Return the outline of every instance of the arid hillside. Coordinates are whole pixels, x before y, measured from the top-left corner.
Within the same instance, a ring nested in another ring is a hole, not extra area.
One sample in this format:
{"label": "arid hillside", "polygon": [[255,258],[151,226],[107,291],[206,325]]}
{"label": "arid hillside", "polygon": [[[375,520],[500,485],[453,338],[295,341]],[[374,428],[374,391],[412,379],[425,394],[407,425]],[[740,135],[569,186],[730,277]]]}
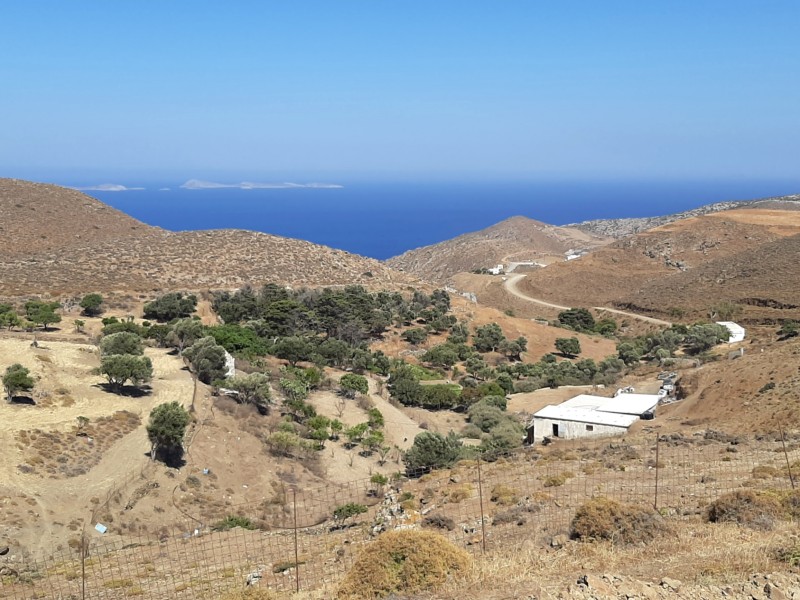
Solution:
{"label": "arid hillside", "polygon": [[13,179],[0,178],[0,255],[4,258],[82,246],[99,242],[124,238],[141,238],[162,231],[143,223],[103,203],[80,192],[58,186]]}
{"label": "arid hillside", "polygon": [[645,308],[647,312],[666,314],[670,308],[680,308],[688,314],[703,313],[722,299],[747,304],[746,299],[768,297],[787,305],[800,304],[800,287],[796,275],[797,243],[794,238],[800,231],[800,212],[794,211],[752,209],[721,212],[678,221],[616,242],[577,260],[555,264],[530,274],[518,285],[528,296],[570,305],[613,305],[632,308]]}
{"label": "arid hillside", "polygon": [[610,239],[585,233],[573,228],[558,227],[523,217],[518,216],[503,221],[486,229],[464,235],[436,244],[412,250],[388,260],[387,264],[433,281],[443,281],[457,273],[491,267],[502,263],[539,261],[550,262],[554,257],[563,260],[565,253],[571,250],[591,249],[607,243]]}
{"label": "arid hillside", "polygon": [[751,200],[720,202],[711,204],[674,214],[654,217],[591,220],[579,223],[567,225],[591,234],[612,237],[617,239],[639,233],[677,221],[685,219],[723,211],[738,209],[759,209],[800,210],[800,195],[794,195]]}
{"label": "arid hillside", "polygon": [[175,289],[190,290],[239,287],[245,284],[258,285],[267,281],[299,286],[362,284],[370,287],[393,288],[414,282],[414,277],[394,271],[378,261],[303,241],[260,233],[237,230],[204,231],[175,233],[148,226],[82,193],[56,186],[13,180],[0,180],[0,296],[81,294],[88,291],[133,293]]}

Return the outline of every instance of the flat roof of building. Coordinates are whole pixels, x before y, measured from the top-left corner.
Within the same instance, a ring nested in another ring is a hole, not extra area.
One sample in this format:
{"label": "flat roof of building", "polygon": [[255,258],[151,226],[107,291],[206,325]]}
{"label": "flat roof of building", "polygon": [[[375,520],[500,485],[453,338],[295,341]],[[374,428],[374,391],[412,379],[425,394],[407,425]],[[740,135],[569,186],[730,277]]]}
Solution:
{"label": "flat roof of building", "polygon": [[557,406],[573,408],[579,408],[608,413],[613,413],[639,416],[652,410],[658,405],[660,398],[657,394],[646,394],[624,393],[611,398],[582,394],[566,401]]}

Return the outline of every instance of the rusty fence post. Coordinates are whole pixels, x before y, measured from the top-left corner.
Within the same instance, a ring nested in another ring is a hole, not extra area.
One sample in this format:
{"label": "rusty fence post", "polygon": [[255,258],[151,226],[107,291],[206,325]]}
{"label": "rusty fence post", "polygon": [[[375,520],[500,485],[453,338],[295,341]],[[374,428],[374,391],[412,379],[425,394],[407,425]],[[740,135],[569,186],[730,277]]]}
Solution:
{"label": "rusty fence post", "polygon": [[482,552],[486,553],[486,542],[485,521],[483,501],[481,466],[481,455],[478,453],[477,466],[478,477],[479,499],[481,523],[482,547]]}
{"label": "rusty fence post", "polygon": [[86,556],[88,552],[88,545],[86,539],[85,527],[83,527],[81,535],[80,549],[81,571],[81,599],[85,600],[86,596]]}
{"label": "rusty fence post", "polygon": [[659,477],[659,465],[660,443],[660,436],[656,433],[656,443],[655,466],[655,477],[654,500],[654,510],[658,510]]}
{"label": "rusty fence post", "polygon": [[785,458],[787,466],[787,470],[790,481],[791,487],[793,489],[795,489],[795,484],[794,479],[791,468],[790,460],[788,454],[787,448],[786,448],[784,432],[781,425],[779,426],[781,437],[783,451]]}
{"label": "rusty fence post", "polygon": [[295,570],[296,592],[300,591],[299,557],[298,538],[297,506],[297,489],[292,487],[293,495],[293,532],[294,542],[295,564]]}

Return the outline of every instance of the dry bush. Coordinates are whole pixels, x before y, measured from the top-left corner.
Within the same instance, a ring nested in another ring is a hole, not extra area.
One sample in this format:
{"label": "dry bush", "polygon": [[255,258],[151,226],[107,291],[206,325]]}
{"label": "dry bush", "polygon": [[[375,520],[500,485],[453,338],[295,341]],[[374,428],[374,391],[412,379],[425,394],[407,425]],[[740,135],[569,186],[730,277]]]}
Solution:
{"label": "dry bush", "polygon": [[568,479],[569,479],[575,476],[572,472],[564,472],[554,475],[550,475],[543,478],[543,487],[559,487],[564,485]]}
{"label": "dry bush", "polygon": [[450,531],[455,530],[455,523],[452,518],[441,515],[427,515],[422,522],[423,527],[427,527],[443,529]]}
{"label": "dry bush", "polygon": [[768,530],[772,528],[776,519],[780,516],[782,509],[779,498],[774,494],[746,490],[729,493],[720,497],[709,505],[705,517],[708,522],[717,523],[734,523],[757,530]]}
{"label": "dry bush", "polygon": [[515,523],[519,526],[526,524],[528,515],[538,513],[541,509],[543,505],[534,503],[525,503],[498,513],[493,517],[492,524],[493,526],[511,523]]}
{"label": "dry bush", "polygon": [[658,536],[669,532],[659,514],[652,509],[621,503],[604,497],[600,497],[588,501],[579,507],[571,523],[570,534],[572,538],[583,541],[602,540],[609,540],[614,543],[624,545],[650,542]]}
{"label": "dry bush", "polygon": [[465,573],[470,563],[469,555],[439,534],[425,531],[401,530],[384,533],[375,542],[366,546],[339,587],[338,598],[369,599],[383,598],[395,593],[413,593],[432,589],[442,584],[452,576]]}
{"label": "dry bush", "polygon": [[766,465],[758,465],[752,469],[751,476],[754,479],[770,479],[775,477],[779,475],[779,471],[775,467]]}
{"label": "dry bush", "polygon": [[473,489],[470,484],[463,484],[455,487],[451,489],[448,493],[448,500],[453,503],[458,503],[469,498],[472,494]]}
{"label": "dry bush", "polygon": [[499,484],[494,486],[491,492],[490,500],[502,506],[505,506],[517,503],[519,500],[519,490],[503,484]]}

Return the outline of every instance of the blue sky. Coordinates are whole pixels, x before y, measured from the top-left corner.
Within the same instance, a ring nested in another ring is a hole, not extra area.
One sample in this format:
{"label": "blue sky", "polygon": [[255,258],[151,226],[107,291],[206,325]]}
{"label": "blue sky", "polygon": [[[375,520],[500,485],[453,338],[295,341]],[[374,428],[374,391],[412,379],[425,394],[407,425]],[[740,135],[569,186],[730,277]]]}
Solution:
{"label": "blue sky", "polygon": [[115,0],[70,2],[5,2],[0,19],[0,133],[0,176],[111,181],[191,177],[263,180],[345,180],[716,179],[797,179],[800,151],[800,2],[775,0],[549,1],[349,0],[232,2]]}

